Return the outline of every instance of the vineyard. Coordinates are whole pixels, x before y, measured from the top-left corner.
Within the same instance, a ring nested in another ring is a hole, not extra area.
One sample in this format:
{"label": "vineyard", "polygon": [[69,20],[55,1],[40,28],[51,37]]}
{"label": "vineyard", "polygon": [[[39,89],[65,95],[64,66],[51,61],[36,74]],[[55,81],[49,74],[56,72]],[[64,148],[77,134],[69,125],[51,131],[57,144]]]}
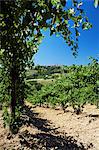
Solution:
{"label": "vineyard", "polygon": [[[9,117],[6,106],[4,115],[0,109],[0,148],[2,150],[6,149],[7,150],[38,150],[81,150],[98,150],[99,144],[99,84],[99,65],[96,59],[91,58],[91,62],[86,66],[82,65],[62,66],[38,66],[40,67],[34,66],[33,70],[27,70],[25,82],[26,82],[26,87],[27,97],[25,100],[25,104],[21,113],[20,120],[17,120],[17,124],[18,129],[14,130],[14,135],[10,134],[8,128],[4,128],[5,124],[3,120],[4,118],[9,124]],[[3,85],[1,81],[0,88],[0,101],[1,99],[0,108],[2,110],[2,87]]]}
{"label": "vineyard", "polygon": [[[27,100],[35,105],[45,106],[48,107],[52,107],[54,108],[58,106],[62,106],[60,107],[65,111],[67,107],[72,106],[75,112],[78,114],[82,111],[85,104],[93,104],[97,106],[98,109],[99,107],[99,65],[96,59],[92,59],[91,63],[90,63],[86,66],[75,66],[75,65],[68,67],[67,72],[68,73],[65,73],[63,68],[60,70],[61,74],[58,75],[48,82],[48,79],[45,79],[45,83],[41,79],[41,82],[37,80],[29,79],[26,80],[27,84],[28,94],[29,92]],[[48,78],[52,75],[53,77],[53,73],[46,77]],[[65,70],[67,69],[64,66]]]}
{"label": "vineyard", "polygon": [[[99,15],[98,10],[99,0],[90,1],[78,0],[5,0],[1,0],[0,3],[0,67],[0,150],[99,150],[99,66],[98,53],[99,45],[98,39]],[[70,47],[73,58],[68,54]],[[80,57],[74,61],[73,59],[77,58],[80,50]],[[62,64],[64,65],[47,65],[49,64]],[[90,61],[86,60],[90,56]],[[51,36],[52,41],[48,40]],[[38,57],[38,60],[34,59]],[[40,44],[45,42],[45,44]]]}

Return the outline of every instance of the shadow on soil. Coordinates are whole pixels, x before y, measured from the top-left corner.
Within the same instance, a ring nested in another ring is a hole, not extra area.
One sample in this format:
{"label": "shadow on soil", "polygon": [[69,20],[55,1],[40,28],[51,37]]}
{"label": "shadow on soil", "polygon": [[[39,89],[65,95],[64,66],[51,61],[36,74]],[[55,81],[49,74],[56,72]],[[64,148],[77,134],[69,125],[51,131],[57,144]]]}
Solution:
{"label": "shadow on soil", "polygon": [[23,149],[25,149],[24,148],[28,150],[28,149],[35,150],[87,150],[83,145],[81,142],[79,145],[78,145],[76,140],[73,137],[69,136],[65,136],[67,135],[63,133],[59,133],[57,130],[57,128],[51,127],[51,123],[46,119],[43,119],[39,118],[38,114],[33,112],[32,108],[25,106],[24,109],[22,117],[22,120],[21,120],[24,125],[29,126],[32,128],[34,128],[38,129],[38,132],[36,134],[32,134],[27,130],[21,132],[19,136],[21,145]]}

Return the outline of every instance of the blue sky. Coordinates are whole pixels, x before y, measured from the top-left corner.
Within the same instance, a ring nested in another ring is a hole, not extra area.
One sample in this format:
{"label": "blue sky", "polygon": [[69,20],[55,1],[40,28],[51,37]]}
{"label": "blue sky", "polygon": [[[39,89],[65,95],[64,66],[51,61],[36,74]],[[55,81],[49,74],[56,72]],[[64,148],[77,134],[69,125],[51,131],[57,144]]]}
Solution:
{"label": "blue sky", "polygon": [[[88,16],[90,22],[92,23],[93,27],[91,30],[80,31],[81,34],[79,38],[79,45],[78,54],[77,58],[74,58],[73,54],[72,56],[72,52],[70,48],[70,47],[67,46],[65,42],[61,37],[57,37],[54,35],[50,37],[49,32],[48,30],[45,34],[45,37],[42,42],[37,53],[34,57],[34,61],[35,65],[70,65],[74,64],[78,65],[82,64],[85,65],[89,63],[90,62],[88,58],[91,56],[92,56],[99,59],[99,7],[96,9],[93,4],[93,0],[83,0],[83,7],[85,11],[87,16]],[[69,4],[71,0],[68,0],[68,2]]]}

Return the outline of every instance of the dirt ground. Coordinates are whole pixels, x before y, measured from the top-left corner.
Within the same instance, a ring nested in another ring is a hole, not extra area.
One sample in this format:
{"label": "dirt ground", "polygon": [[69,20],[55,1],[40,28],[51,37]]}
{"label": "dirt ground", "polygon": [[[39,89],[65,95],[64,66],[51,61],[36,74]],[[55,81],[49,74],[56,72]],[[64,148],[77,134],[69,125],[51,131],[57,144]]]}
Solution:
{"label": "dirt ground", "polygon": [[65,113],[61,110],[55,110],[50,108],[34,107],[29,103],[28,102],[24,109],[22,117],[22,123],[20,126],[19,132],[16,134],[12,136],[8,133],[8,129],[4,129],[3,126],[2,113],[0,110],[0,150],[99,150],[99,109],[96,109],[96,106],[90,105],[86,105],[84,108],[82,113],[78,115],[74,114],[72,108],[68,108],[66,113]]}

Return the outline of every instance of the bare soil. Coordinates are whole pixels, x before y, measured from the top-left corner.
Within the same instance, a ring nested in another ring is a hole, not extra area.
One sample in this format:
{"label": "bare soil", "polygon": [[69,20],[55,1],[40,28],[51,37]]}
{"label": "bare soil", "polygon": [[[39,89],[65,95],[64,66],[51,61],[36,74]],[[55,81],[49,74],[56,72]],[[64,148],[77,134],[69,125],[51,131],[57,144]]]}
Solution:
{"label": "bare soil", "polygon": [[0,150],[99,150],[99,109],[96,109],[96,106],[90,105],[86,105],[83,110],[82,114],[77,115],[73,112],[72,108],[68,108],[66,113],[63,112],[63,110],[57,109],[57,110],[49,108],[37,107],[32,106],[32,104],[28,103],[27,103],[24,109],[21,121],[23,122],[20,126],[19,132],[17,134],[13,135],[9,134],[9,130],[4,128],[3,126],[2,111],[0,111]]}

